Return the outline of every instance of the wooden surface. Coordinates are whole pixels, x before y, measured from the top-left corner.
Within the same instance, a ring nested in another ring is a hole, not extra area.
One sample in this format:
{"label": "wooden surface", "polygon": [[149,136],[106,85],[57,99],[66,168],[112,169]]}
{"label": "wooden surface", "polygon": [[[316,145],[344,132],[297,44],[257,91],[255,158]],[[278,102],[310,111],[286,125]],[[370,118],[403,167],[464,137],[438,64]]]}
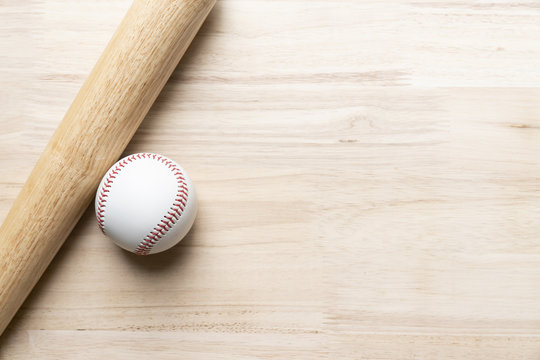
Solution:
{"label": "wooden surface", "polygon": [[0,254],[10,254],[0,257],[0,336],[94,198],[99,183],[107,171],[119,158],[171,75],[213,6],[216,0],[136,0],[130,8],[47,145],[0,228]]}
{"label": "wooden surface", "polygon": [[[179,246],[164,254],[141,258],[121,250],[101,235],[90,207],[0,340],[0,359],[158,358],[163,359],[540,359],[540,4],[536,1],[478,1],[220,0],[125,152],[154,151],[175,159],[193,176],[200,198],[200,212],[193,231]],[[48,140],[127,9],[131,1],[60,0],[2,1],[0,7],[0,221],[4,218]]]}

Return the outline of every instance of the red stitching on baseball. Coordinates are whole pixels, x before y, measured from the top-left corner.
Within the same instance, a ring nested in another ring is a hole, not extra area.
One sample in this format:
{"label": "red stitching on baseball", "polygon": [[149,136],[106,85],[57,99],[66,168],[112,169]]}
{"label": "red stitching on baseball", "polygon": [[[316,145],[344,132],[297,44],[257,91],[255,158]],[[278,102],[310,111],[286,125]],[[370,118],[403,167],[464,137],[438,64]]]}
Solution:
{"label": "red stitching on baseball", "polygon": [[[160,221],[156,226],[137,246],[135,253],[139,255],[147,255],[153,247],[172,227],[181,217],[187,202],[188,194],[187,184],[185,181],[185,176],[179,168],[171,161],[159,155],[147,153],[134,154],[120,161],[109,173],[103,184],[103,187],[109,188],[118,174],[128,163],[141,158],[155,159],[162,163],[171,170],[178,182],[177,194],[174,202],[167,214]],[[97,221],[101,230],[105,235],[104,222],[104,212],[109,190],[102,188],[98,197],[98,208],[96,212]]]}

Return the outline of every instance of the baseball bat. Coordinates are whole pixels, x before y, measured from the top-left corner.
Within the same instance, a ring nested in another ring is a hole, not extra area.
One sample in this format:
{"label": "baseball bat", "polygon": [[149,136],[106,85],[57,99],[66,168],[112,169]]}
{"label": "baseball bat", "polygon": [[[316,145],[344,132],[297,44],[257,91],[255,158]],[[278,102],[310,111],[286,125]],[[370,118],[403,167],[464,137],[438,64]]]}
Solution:
{"label": "baseball bat", "polygon": [[90,203],[102,177],[122,153],[213,6],[216,0],[135,0],[53,135],[15,201],[0,230],[0,334],[2,333]]}

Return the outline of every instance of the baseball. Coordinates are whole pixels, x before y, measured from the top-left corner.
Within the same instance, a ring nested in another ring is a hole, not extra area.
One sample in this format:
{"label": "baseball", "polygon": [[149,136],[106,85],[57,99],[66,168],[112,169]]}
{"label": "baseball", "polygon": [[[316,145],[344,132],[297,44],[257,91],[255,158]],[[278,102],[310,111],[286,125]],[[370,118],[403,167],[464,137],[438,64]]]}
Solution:
{"label": "baseball", "polygon": [[119,246],[124,249],[140,255],[146,255],[158,253],[166,250],[177,244],[189,231],[195,219],[197,210],[197,200],[193,183],[185,171],[177,164],[163,155],[148,153],[139,153],[125,157],[112,166],[102,180],[96,194],[95,206],[97,222],[103,233]]}

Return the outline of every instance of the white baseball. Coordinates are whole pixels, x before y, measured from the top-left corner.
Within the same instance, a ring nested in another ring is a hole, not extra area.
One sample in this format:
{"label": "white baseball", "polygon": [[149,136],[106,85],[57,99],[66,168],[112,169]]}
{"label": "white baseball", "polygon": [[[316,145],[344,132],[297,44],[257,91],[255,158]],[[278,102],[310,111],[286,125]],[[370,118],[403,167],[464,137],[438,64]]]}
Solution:
{"label": "white baseball", "polygon": [[105,235],[120,247],[140,255],[145,255],[157,253],[164,251],[175,245],[187,234],[195,219],[197,210],[197,202],[195,190],[192,182],[184,170],[173,161],[161,155],[149,153],[139,153],[125,157],[112,166],[102,180],[98,189],[95,202],[96,215],[99,226]]}

